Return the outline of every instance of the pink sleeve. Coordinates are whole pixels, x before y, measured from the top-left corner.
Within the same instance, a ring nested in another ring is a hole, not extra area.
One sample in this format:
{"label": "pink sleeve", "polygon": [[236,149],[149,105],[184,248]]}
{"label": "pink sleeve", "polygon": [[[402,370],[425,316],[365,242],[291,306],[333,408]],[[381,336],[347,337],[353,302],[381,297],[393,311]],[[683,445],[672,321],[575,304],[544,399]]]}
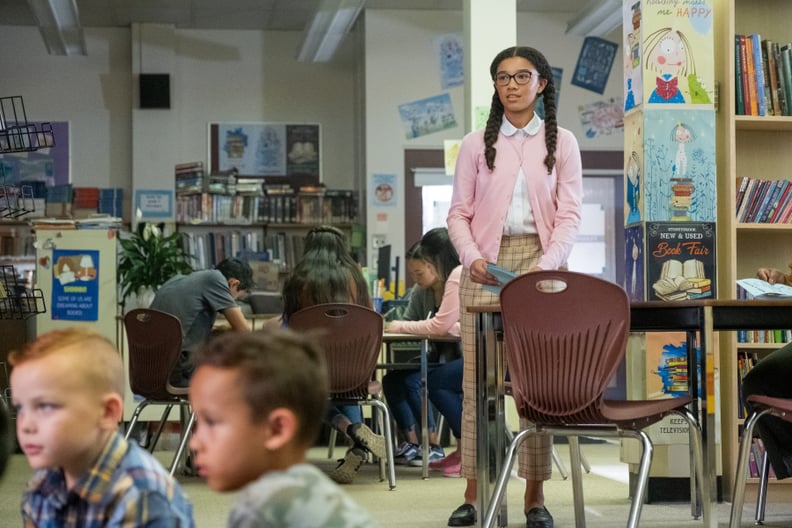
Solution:
{"label": "pink sleeve", "polygon": [[446,282],[443,297],[437,313],[434,317],[419,321],[394,321],[390,323],[389,331],[396,333],[404,333],[420,335],[460,335],[459,312],[460,308],[459,285],[462,267],[458,266],[451,273]]}
{"label": "pink sleeve", "polygon": [[476,181],[478,174],[477,155],[481,148],[478,134],[472,133],[464,138],[459,151],[456,164],[453,185],[452,197],[447,220],[449,236],[459,255],[460,261],[467,269],[476,260],[483,257],[473,237],[471,229],[471,222],[475,212],[474,202]]}

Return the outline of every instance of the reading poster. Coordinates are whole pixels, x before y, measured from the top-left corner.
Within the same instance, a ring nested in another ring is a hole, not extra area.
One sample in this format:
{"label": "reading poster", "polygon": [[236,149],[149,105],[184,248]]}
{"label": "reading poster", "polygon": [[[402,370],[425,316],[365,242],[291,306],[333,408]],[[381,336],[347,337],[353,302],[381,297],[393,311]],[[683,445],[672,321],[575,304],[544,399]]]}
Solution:
{"label": "reading poster", "polygon": [[647,224],[646,236],[647,290],[649,294],[647,300],[661,300],[668,301],[691,300],[716,297],[715,256],[716,235],[714,223],[676,222],[651,222]]}
{"label": "reading poster", "polygon": [[52,320],[91,321],[98,321],[99,275],[99,251],[93,250],[57,250],[53,251],[52,303]]}

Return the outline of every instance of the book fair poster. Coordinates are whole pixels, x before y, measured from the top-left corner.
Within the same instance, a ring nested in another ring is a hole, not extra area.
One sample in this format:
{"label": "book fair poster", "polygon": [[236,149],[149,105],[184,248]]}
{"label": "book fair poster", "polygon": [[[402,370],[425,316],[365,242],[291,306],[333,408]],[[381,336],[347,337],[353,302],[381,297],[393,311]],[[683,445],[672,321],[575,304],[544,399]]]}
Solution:
{"label": "book fair poster", "polygon": [[714,223],[695,223],[655,222],[646,224],[646,259],[648,300],[677,301],[716,298],[715,255],[716,236]]}
{"label": "book fair poster", "polygon": [[53,320],[88,321],[98,321],[99,289],[99,251],[93,250],[55,250],[53,251],[52,284],[52,298],[51,303]]}

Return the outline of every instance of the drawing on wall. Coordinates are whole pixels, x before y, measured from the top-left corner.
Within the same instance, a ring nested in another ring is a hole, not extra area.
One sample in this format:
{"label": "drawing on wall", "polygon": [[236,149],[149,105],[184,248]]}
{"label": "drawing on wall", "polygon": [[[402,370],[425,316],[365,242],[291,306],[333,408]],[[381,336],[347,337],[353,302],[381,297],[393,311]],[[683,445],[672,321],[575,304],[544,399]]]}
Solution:
{"label": "drawing on wall", "polygon": [[317,181],[320,179],[321,156],[320,143],[320,126],[315,124],[254,123],[210,123],[210,165],[212,172],[236,170],[240,176],[260,176],[285,177],[298,175],[307,176]]}
{"label": "drawing on wall", "polygon": [[441,82],[441,88],[446,89],[464,84],[464,48],[462,35],[458,33],[452,33],[438,36],[435,40],[435,46],[438,57]]}
{"label": "drawing on wall", "polygon": [[416,101],[399,105],[398,109],[402,123],[405,129],[405,136],[408,140],[456,127],[457,123],[451,101],[450,95],[446,93]]}
{"label": "drawing on wall", "polygon": [[459,151],[461,144],[461,140],[444,140],[444,159],[445,175],[454,175]]}
{"label": "drawing on wall", "polygon": [[645,132],[644,150],[645,162],[645,219],[649,221],[716,221],[716,203],[715,115],[713,110],[668,110],[660,111],[647,109],[644,114]]}
{"label": "drawing on wall", "polygon": [[[556,109],[560,108],[560,95],[563,71],[563,68],[551,67],[553,78],[553,83],[555,90],[555,97]],[[539,97],[536,99],[535,112],[540,118],[544,119],[544,97]],[[483,128],[486,124],[486,116],[483,125],[478,128]],[[490,112],[488,108],[486,112]]]}
{"label": "drawing on wall", "polygon": [[641,1],[633,3],[625,2],[623,6],[623,28],[632,28],[628,31],[623,31],[623,37],[624,95],[624,112],[628,111],[642,104],[643,100],[641,49]]}
{"label": "drawing on wall", "polygon": [[643,225],[637,225],[625,228],[625,280],[624,287],[628,294],[631,300],[640,301],[644,300],[644,250]]}
{"label": "drawing on wall", "polygon": [[634,150],[629,153],[627,160],[625,171],[626,175],[626,200],[628,207],[625,223],[628,225],[641,222],[640,206],[641,198],[641,176],[640,172],[641,164],[638,152]]}
{"label": "drawing on wall", "polygon": [[593,138],[603,135],[610,135],[618,131],[623,131],[624,127],[624,116],[622,108],[622,101],[619,99],[612,98],[606,101],[597,101],[583,105],[578,107],[581,124],[585,132],[586,137]]}
{"label": "drawing on wall", "polygon": [[617,44],[598,37],[586,37],[581,48],[572,79],[571,84],[603,95],[618,48]]}
{"label": "drawing on wall", "polygon": [[[52,126],[53,146],[48,148],[42,148],[35,151],[9,154],[0,154],[0,182],[4,181],[8,185],[15,185],[22,181],[44,181],[48,187],[70,183],[70,157],[69,122],[48,122]],[[38,130],[42,130],[42,122],[29,122]]]}
{"label": "drawing on wall", "polygon": [[645,20],[650,21],[643,29],[644,36],[642,45],[644,76],[644,99],[651,104],[713,104],[714,70],[713,60],[706,60],[713,55],[712,11],[711,0],[702,0],[691,5],[687,0],[677,0],[676,5],[644,3]]}

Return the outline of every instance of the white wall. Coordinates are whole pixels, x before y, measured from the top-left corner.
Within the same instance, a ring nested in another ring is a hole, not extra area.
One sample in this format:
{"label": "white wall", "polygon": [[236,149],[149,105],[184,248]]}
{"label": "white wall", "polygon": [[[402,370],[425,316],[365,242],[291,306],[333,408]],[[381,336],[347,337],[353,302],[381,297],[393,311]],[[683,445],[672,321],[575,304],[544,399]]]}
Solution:
{"label": "white wall", "polygon": [[[359,151],[355,127],[355,63],[348,59],[325,64],[298,63],[295,59],[301,36],[300,32],[176,30],[174,68],[171,79],[172,94],[170,110],[133,110],[165,113],[175,124],[176,135],[164,133],[160,140],[174,150],[173,159],[180,161],[208,161],[207,123],[233,121],[321,122],[324,181],[332,188],[354,188]],[[131,189],[133,102],[137,91],[133,89],[131,34],[129,28],[90,28],[86,32],[88,55],[84,57],[48,56],[36,27],[0,26],[0,97],[23,95],[30,121],[70,121],[71,165],[72,182],[82,186],[124,187],[129,195]],[[136,162],[166,178],[172,178],[173,166],[154,166],[142,154]],[[350,55],[348,46],[341,54]]]}
{"label": "white wall", "polygon": [[[463,86],[442,91],[433,41],[439,34],[463,32],[463,12],[441,11],[365,10],[366,134],[366,179],[373,174],[396,174],[398,178],[398,195],[403,198],[404,148],[442,148],[444,139],[460,139],[464,134],[464,97]],[[623,149],[623,135],[621,131],[609,136],[587,138],[579,120],[578,105],[622,96],[622,67],[621,52],[617,54],[604,95],[571,85],[570,81],[584,37],[565,36],[566,22],[571,14],[521,13],[517,15],[517,44],[536,47],[544,53],[552,66],[563,68],[558,117],[559,124],[575,133],[582,149]],[[398,112],[398,105],[441,94],[450,94],[458,124],[456,128],[409,140],[405,139]],[[413,242],[404,240],[404,205],[401,201],[397,207],[369,207],[367,221],[369,238],[387,228],[388,240],[394,247],[394,255],[403,255],[404,248]],[[387,225],[376,222],[377,214],[387,214]],[[620,29],[609,40],[620,43]],[[489,76],[488,70],[473,75]]]}

